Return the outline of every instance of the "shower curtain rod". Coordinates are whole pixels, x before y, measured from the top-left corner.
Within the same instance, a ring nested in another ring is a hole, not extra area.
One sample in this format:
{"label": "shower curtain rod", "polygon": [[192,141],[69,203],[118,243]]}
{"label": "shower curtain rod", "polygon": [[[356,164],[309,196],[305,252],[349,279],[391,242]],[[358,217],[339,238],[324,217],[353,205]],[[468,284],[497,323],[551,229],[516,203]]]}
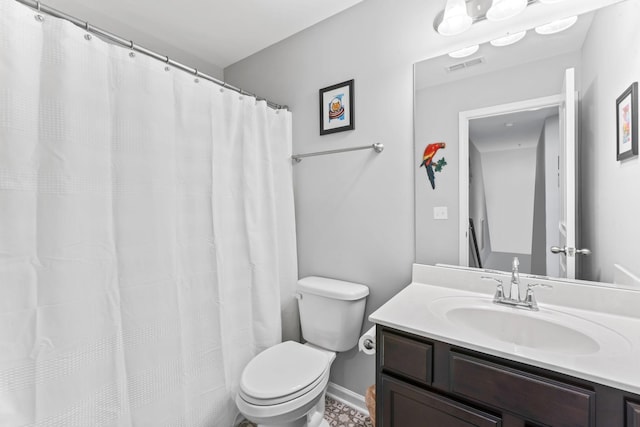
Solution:
{"label": "shower curtain rod", "polygon": [[239,93],[243,95],[254,97],[258,100],[264,100],[270,108],[276,109],[288,109],[288,106],[278,104],[241,89],[228,84],[209,75],[201,72],[194,68],[185,65],[170,58],[136,44],[132,40],[127,40],[117,35],[92,25],[87,22],[72,16],[35,0],[15,0],[18,2],[38,11],[70,22],[90,33],[95,34],[100,37],[105,38],[115,43],[163,62],[184,71],[192,74],[197,77],[210,81],[222,87]]}

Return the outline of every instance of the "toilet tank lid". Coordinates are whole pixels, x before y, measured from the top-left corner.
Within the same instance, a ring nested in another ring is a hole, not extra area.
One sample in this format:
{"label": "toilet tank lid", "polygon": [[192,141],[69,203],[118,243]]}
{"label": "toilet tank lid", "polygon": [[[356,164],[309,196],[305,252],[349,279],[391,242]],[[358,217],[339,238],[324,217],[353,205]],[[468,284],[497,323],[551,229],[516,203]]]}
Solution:
{"label": "toilet tank lid", "polygon": [[369,288],[362,284],[315,276],[311,276],[299,279],[297,288],[299,293],[304,293],[342,300],[358,300],[366,297],[369,293]]}

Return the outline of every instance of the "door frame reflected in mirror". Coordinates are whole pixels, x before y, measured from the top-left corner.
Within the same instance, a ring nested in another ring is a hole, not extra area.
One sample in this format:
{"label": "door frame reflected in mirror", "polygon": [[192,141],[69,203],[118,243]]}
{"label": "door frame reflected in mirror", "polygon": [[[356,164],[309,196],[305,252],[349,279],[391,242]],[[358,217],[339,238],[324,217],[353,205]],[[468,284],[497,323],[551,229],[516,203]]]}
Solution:
{"label": "door frame reflected in mirror", "polygon": [[459,113],[459,185],[459,204],[460,208],[459,219],[459,265],[469,267],[469,209],[469,162],[470,120],[479,119],[552,107],[560,108],[563,101],[563,95],[559,94],[503,104],[471,110],[463,111]]}

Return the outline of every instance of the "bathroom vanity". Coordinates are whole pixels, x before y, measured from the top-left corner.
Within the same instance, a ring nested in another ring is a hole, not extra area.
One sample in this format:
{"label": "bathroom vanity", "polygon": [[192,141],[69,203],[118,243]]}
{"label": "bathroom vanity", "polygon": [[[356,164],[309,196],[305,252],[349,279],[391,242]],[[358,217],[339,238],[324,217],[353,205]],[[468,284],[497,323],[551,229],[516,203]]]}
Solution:
{"label": "bathroom vanity", "polygon": [[634,304],[640,303],[640,292],[549,280],[542,281],[553,288],[537,291],[540,311],[532,311],[492,304],[494,285],[482,279],[487,274],[459,269],[414,265],[414,282],[371,315],[370,320],[377,324],[376,380],[377,384],[376,427],[461,426],[548,427],[640,427],[640,319],[633,309]]}

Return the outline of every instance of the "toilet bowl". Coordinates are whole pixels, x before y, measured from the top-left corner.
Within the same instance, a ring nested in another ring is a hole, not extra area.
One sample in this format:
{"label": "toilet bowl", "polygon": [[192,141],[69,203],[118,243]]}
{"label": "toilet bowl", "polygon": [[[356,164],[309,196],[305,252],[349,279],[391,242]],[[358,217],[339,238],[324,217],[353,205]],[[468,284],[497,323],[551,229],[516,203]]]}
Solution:
{"label": "toilet bowl", "polygon": [[283,342],[267,349],[253,358],[244,369],[240,381],[240,388],[236,396],[236,405],[244,417],[262,427],[328,427],[328,423],[323,419],[326,393],[332,363],[336,356],[336,352],[349,350],[357,344],[364,316],[365,301],[369,291],[365,285],[318,277],[308,277],[298,281],[297,294],[303,338],[308,342],[304,345],[293,341]]}
{"label": "toilet bowl", "polygon": [[330,367],[335,357],[335,353],[307,344],[300,344],[291,340],[270,348],[256,356],[246,367],[241,378],[240,389],[236,397],[236,403],[241,413],[248,419],[258,424],[259,427],[315,427],[322,426],[322,416],[324,412],[324,400],[330,372]]}

